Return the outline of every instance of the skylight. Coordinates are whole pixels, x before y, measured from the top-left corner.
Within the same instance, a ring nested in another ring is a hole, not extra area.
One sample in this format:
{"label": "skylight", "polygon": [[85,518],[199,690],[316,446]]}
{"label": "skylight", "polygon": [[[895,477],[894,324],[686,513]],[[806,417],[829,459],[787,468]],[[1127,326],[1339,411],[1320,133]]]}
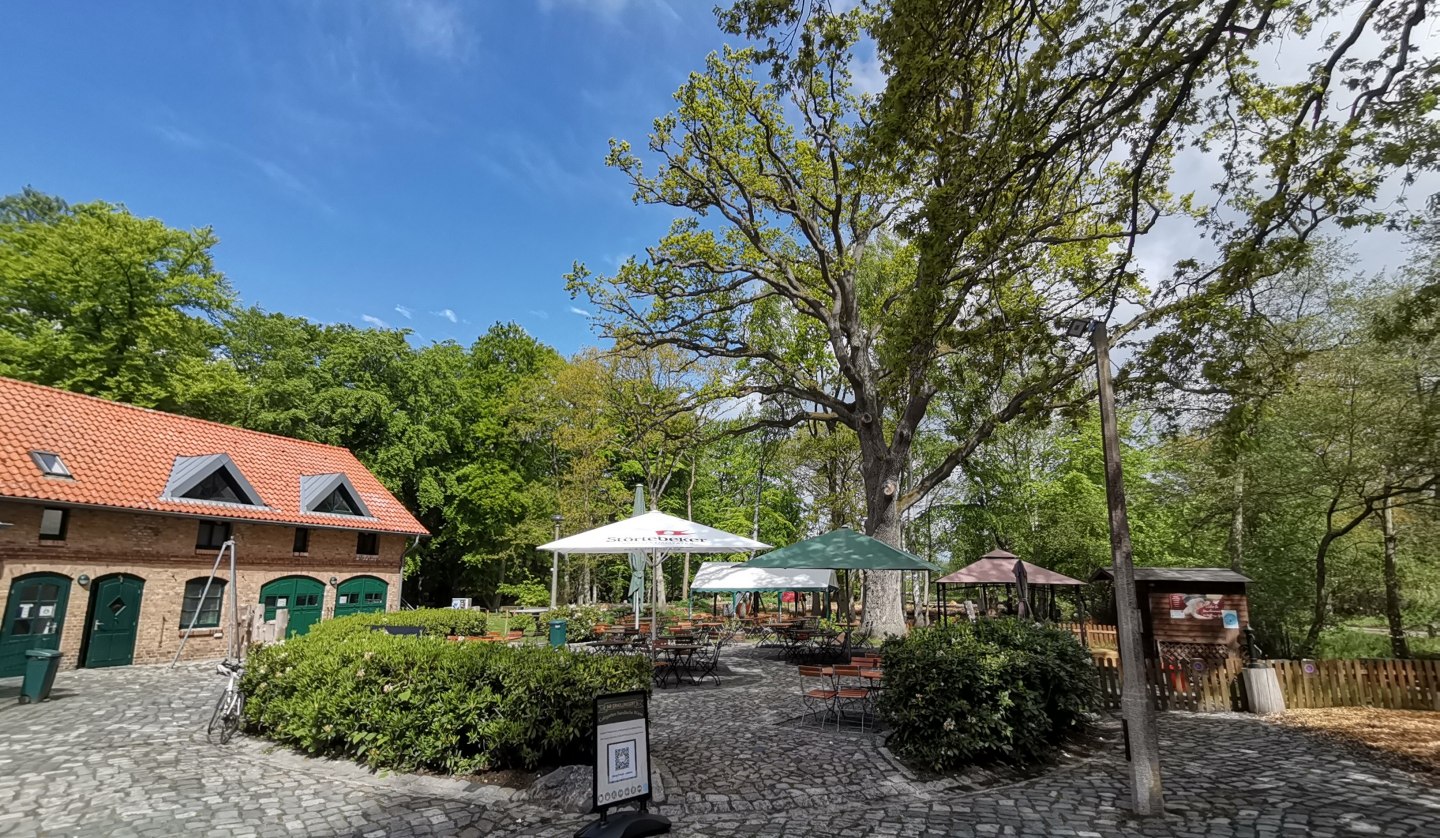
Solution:
{"label": "skylight", "polygon": [[67,478],[74,478],[69,469],[58,454],[40,451],[31,451],[30,455],[36,464],[46,476]]}

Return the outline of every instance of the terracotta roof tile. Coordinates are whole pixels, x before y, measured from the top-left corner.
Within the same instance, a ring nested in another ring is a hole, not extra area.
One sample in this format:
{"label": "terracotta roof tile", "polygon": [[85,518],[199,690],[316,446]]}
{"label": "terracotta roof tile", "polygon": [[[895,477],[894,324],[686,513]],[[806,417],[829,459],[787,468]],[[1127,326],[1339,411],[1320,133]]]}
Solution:
{"label": "terracotta roof tile", "polygon": [[[429,533],[389,491],[346,449],[176,415],[0,377],[0,497],[278,523],[420,535]],[[161,499],[176,457],[227,453],[268,507]],[[350,518],[341,515],[302,512],[300,504],[300,479],[303,475],[344,473],[356,488],[374,518]],[[74,479],[46,477],[29,454],[36,450],[58,453]]]}

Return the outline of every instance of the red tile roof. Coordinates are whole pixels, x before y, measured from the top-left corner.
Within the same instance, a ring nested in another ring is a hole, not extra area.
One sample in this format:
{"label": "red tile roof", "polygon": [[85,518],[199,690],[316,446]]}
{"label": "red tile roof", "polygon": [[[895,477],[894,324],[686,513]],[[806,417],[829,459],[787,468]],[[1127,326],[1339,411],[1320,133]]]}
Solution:
{"label": "red tile roof", "polygon": [[[0,377],[0,497],[230,519],[420,535],[429,533],[409,512],[347,449],[274,435],[128,405]],[[227,453],[259,494],[264,507],[161,498],[177,457]],[[302,475],[345,473],[373,515],[372,519],[302,511],[300,501]],[[36,450],[59,454],[74,480],[45,477],[29,453]]]}

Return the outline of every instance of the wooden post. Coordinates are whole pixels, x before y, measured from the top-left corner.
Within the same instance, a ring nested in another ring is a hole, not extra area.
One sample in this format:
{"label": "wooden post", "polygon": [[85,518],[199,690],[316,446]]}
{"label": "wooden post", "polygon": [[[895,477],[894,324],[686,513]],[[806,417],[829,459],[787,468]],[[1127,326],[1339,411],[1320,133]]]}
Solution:
{"label": "wooden post", "polygon": [[1147,695],[1139,610],[1136,595],[1131,542],[1122,472],[1120,443],[1108,353],[1108,334],[1104,322],[1092,321],[1090,334],[1096,357],[1109,523],[1113,560],[1114,591],[1117,609],[1117,630],[1122,672],[1122,712],[1128,736],[1133,807],[1136,814],[1146,816],[1163,814],[1164,808],[1158,749],[1158,734],[1154,709]]}

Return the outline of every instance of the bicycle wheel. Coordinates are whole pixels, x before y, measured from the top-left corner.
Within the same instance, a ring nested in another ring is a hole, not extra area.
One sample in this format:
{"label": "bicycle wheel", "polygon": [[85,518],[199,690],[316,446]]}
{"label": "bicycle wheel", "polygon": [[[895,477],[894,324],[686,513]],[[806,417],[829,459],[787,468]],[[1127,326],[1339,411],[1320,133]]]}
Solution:
{"label": "bicycle wheel", "polygon": [[207,737],[211,742],[218,740],[221,745],[229,741],[238,725],[238,710],[239,696],[237,691],[232,687],[228,687],[219,697],[207,730]]}

